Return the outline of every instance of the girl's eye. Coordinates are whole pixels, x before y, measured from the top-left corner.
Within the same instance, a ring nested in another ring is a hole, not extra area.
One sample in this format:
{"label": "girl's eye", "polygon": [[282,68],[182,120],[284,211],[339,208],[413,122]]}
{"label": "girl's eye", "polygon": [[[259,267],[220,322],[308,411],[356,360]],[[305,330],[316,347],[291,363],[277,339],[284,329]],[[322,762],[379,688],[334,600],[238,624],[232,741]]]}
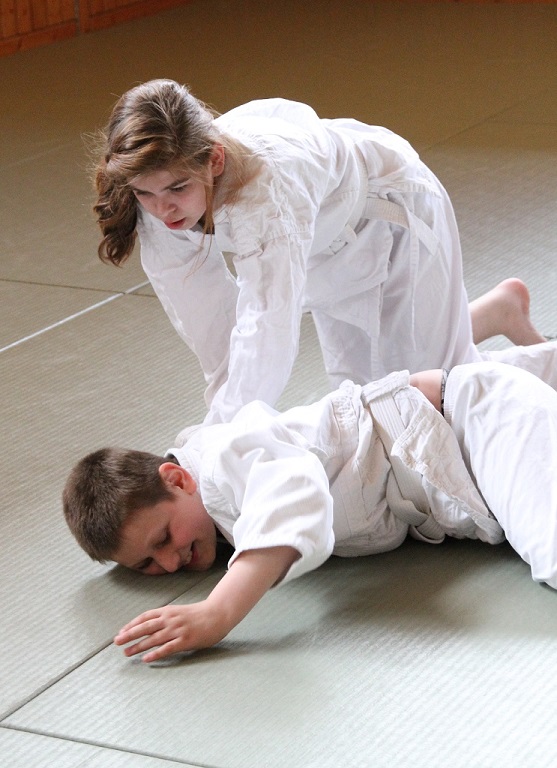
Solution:
{"label": "girl's eye", "polygon": [[171,191],[175,193],[179,193],[185,191],[189,185],[187,184],[189,183],[184,183],[184,184],[174,187],[171,188]]}

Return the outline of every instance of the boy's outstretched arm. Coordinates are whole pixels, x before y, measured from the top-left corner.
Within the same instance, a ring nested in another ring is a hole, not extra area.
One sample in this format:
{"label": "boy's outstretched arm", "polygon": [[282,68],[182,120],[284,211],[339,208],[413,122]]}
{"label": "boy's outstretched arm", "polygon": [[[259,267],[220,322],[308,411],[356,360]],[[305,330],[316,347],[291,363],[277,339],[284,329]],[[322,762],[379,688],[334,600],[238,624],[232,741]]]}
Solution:
{"label": "boy's outstretched arm", "polygon": [[145,612],[124,626],[113,640],[117,646],[131,642],[135,643],[124,649],[127,656],[148,651],[141,660],[150,662],[164,658],[174,653],[208,647],[220,641],[242,620],[272,586],[282,579],[290,567],[300,556],[299,551],[287,545],[269,548],[249,550],[241,553],[207,598],[203,601],[188,605],[170,605]]}

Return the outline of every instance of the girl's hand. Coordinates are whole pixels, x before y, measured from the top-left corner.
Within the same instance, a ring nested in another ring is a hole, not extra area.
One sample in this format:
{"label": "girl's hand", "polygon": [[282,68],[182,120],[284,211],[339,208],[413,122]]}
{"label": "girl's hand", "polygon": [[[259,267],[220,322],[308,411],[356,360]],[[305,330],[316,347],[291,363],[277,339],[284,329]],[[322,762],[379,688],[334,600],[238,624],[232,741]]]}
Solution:
{"label": "girl's hand", "polygon": [[228,633],[229,629],[216,610],[205,601],[188,605],[170,605],[145,612],[124,626],[114,638],[115,645],[124,645],[131,642],[135,643],[125,649],[126,656],[132,656],[159,646],[154,650],[144,655],[142,660],[147,663],[161,659],[175,653],[208,647],[218,643]]}

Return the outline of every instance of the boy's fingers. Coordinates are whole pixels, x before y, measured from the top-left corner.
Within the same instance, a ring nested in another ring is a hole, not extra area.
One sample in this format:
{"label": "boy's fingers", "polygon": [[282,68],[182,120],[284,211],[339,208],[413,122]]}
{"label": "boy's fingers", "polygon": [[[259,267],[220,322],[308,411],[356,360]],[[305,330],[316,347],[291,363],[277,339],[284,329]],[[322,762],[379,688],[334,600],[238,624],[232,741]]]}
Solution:
{"label": "boy's fingers", "polygon": [[119,634],[149,621],[160,617],[160,612],[156,610],[152,610],[141,614],[125,625],[121,628]]}
{"label": "boy's fingers", "polygon": [[180,647],[180,644],[178,640],[173,640],[166,643],[155,650],[146,654],[142,657],[142,661],[146,663],[162,659],[184,649]]}
{"label": "boy's fingers", "polygon": [[148,663],[164,658],[174,653],[194,647],[190,633],[185,630],[183,619],[177,622],[173,611],[168,611],[168,609],[157,609],[145,612],[121,628],[113,641],[116,646],[127,645],[123,652],[129,657],[148,651],[144,656],[142,660]]}
{"label": "boy's fingers", "polygon": [[136,644],[136,645],[129,646],[124,649],[124,654],[129,657],[138,654],[139,652],[140,654],[142,649]]}
{"label": "boy's fingers", "polygon": [[163,619],[159,617],[135,625],[129,624],[122,628],[114,638],[114,643],[117,645],[121,645],[131,641],[136,640],[143,636],[152,634],[161,630],[164,625]]}
{"label": "boy's fingers", "polygon": [[165,638],[161,637],[160,633],[145,637],[138,642],[125,648],[124,652],[126,656],[131,656],[149,650],[154,647],[163,645],[165,642]]}

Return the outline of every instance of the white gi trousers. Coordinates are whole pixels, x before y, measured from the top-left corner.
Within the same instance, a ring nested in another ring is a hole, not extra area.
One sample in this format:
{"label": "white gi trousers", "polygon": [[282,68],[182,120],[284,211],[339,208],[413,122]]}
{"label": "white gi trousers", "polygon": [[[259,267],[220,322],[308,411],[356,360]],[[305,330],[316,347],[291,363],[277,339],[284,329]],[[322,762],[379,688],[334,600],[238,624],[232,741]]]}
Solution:
{"label": "white gi trousers", "polygon": [[[455,433],[466,465],[486,504],[503,529],[508,542],[530,566],[533,578],[557,589],[557,393],[539,379],[516,367],[490,361],[456,367],[449,373],[445,393],[445,417]],[[557,380],[557,346],[550,344],[508,350],[515,362],[531,368],[554,388]]]}

